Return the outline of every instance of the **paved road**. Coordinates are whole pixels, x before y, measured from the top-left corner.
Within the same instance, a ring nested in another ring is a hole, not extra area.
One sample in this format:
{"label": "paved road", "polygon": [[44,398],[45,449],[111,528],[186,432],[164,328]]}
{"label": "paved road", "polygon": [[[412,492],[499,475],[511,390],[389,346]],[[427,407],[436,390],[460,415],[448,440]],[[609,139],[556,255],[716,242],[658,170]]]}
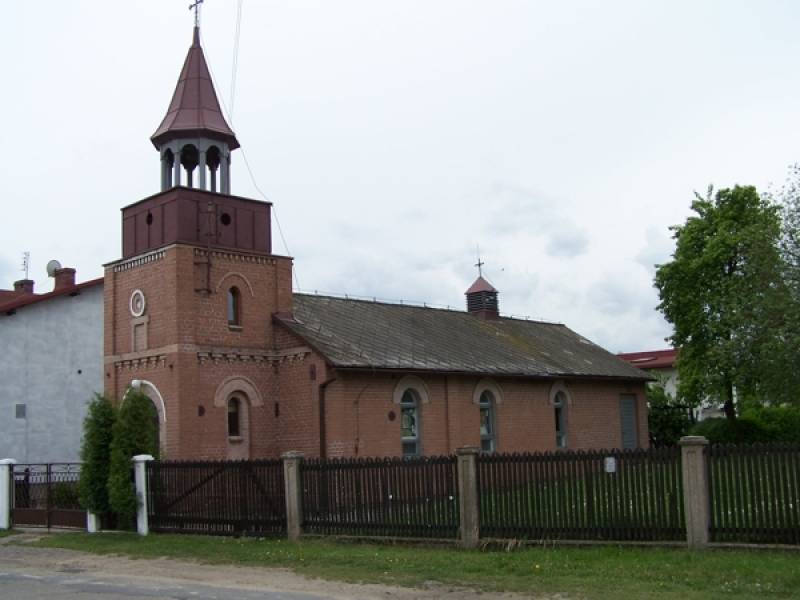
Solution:
{"label": "paved road", "polygon": [[61,574],[57,573],[44,575],[25,573],[23,569],[8,573],[0,565],[0,598],[12,600],[53,600],[57,599],[82,600],[151,600],[155,599],[182,600],[319,600],[331,598],[330,596],[311,595],[302,593],[257,591],[183,583],[179,585],[147,582],[132,578],[111,578],[88,574]]}

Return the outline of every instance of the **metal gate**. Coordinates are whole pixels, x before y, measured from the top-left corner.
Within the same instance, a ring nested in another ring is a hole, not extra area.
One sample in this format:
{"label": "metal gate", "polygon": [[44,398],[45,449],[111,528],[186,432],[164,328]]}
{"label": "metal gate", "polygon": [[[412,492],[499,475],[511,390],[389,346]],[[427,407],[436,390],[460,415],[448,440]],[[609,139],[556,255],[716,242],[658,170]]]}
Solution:
{"label": "metal gate", "polygon": [[13,496],[12,521],[14,526],[57,528],[86,528],[86,511],[80,508],[78,486],[81,463],[52,463],[50,464],[18,464],[13,466]]}

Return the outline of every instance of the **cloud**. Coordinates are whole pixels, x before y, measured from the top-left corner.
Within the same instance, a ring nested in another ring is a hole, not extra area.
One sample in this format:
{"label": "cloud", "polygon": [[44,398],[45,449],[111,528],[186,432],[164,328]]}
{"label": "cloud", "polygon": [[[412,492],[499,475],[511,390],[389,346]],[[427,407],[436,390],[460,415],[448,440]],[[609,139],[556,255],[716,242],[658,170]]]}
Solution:
{"label": "cloud", "polygon": [[635,257],[636,262],[643,266],[653,276],[657,265],[663,264],[669,260],[674,247],[674,243],[670,235],[668,230],[654,227],[649,225],[646,231],[646,239],[645,244],[640,250]]}
{"label": "cloud", "polygon": [[546,247],[548,255],[555,257],[573,258],[582,255],[587,251],[588,245],[588,237],[582,230],[560,230],[551,235]]}
{"label": "cloud", "polygon": [[548,255],[557,258],[574,258],[587,253],[589,241],[586,231],[564,213],[564,203],[543,193],[518,186],[504,183],[496,183],[485,193],[484,204],[491,208],[483,229],[493,237],[517,235],[526,235],[541,239]]}

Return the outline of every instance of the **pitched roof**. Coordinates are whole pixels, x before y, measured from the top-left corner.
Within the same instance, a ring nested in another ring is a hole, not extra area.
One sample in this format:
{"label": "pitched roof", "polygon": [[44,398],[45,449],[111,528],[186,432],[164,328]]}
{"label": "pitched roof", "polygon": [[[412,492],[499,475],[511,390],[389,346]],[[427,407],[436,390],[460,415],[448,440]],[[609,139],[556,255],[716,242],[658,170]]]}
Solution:
{"label": "pitched roof", "polygon": [[194,32],[193,43],[188,52],[168,110],[158,129],[150,138],[157,148],[162,144],[178,137],[197,136],[205,136],[220,139],[228,143],[232,150],[238,148],[239,144],[234,133],[228,125],[222,113],[199,39],[199,28],[195,27]]}
{"label": "pitched roof", "polygon": [[465,293],[465,294],[469,294],[481,292],[492,292],[496,293],[497,291],[490,283],[481,276],[479,276],[475,281]]}
{"label": "pitched roof", "polygon": [[0,317],[12,314],[17,310],[26,306],[67,295],[73,296],[78,294],[81,290],[103,284],[104,279],[102,277],[66,287],[48,293],[40,294],[25,294],[14,299],[8,302],[4,302],[0,298]]}
{"label": "pitched roof", "polygon": [[670,349],[629,353],[623,353],[617,354],[620,358],[641,369],[662,369],[673,368],[677,359],[678,353],[678,349],[672,348]]}
{"label": "pitched roof", "polygon": [[562,377],[604,377],[646,381],[649,376],[562,325],[508,318],[486,321],[464,312],[303,294],[294,294],[294,315],[276,315],[278,320],[325,356],[332,365],[339,368],[391,369],[555,378]]}

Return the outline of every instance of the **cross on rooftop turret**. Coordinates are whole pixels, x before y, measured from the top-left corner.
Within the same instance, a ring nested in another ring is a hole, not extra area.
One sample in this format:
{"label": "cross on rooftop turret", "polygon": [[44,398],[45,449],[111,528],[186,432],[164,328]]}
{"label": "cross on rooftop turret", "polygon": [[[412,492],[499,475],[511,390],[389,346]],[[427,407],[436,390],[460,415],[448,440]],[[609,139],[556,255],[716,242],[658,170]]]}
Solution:
{"label": "cross on rooftop turret", "polygon": [[194,2],[189,5],[189,10],[194,10],[194,25],[196,28],[199,27],[199,12],[200,6],[205,0],[194,0]]}

